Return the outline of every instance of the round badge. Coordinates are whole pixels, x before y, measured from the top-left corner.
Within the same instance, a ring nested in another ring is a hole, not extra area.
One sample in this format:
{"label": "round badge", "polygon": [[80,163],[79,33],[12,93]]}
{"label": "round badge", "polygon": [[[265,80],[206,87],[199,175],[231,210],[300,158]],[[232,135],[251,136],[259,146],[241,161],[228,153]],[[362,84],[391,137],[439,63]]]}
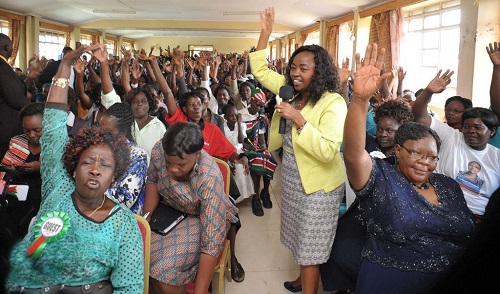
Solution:
{"label": "round badge", "polygon": [[48,238],[56,236],[62,230],[63,226],[63,221],[61,218],[57,217],[53,217],[46,220],[42,223],[41,229],[41,233],[44,237]]}

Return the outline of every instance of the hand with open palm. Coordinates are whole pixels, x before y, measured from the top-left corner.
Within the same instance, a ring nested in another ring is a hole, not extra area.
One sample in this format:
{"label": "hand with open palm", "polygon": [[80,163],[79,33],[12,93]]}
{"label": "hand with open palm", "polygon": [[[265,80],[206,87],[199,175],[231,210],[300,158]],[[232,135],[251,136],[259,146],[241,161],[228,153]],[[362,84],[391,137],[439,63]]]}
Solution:
{"label": "hand with open palm", "polygon": [[374,43],[373,45],[367,45],[366,52],[363,61],[361,61],[359,53],[356,54],[356,71],[353,89],[353,96],[368,101],[373,94],[379,89],[383,80],[390,77],[392,73],[388,72],[380,74],[383,64],[383,60],[385,53],[385,48],[378,50],[378,46]]}
{"label": "hand with open palm", "polygon": [[491,43],[488,44],[490,45],[486,47],[487,52],[489,55],[492,62],[494,66],[500,66],[500,42],[495,42],[493,44]]}

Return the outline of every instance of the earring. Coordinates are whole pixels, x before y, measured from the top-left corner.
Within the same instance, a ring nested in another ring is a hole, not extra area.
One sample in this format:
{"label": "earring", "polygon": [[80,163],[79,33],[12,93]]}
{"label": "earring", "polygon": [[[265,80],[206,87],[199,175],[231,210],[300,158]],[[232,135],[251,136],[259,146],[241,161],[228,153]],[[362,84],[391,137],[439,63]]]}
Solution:
{"label": "earring", "polygon": [[194,166],[193,171],[196,173],[198,173],[199,169],[199,166],[197,160]]}

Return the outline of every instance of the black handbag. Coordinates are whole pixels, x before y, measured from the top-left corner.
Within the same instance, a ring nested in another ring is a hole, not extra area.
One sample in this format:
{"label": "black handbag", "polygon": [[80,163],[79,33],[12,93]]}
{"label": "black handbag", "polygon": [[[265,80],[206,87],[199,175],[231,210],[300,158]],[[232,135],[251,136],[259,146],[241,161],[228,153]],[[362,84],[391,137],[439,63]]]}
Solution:
{"label": "black handbag", "polygon": [[180,223],[183,219],[187,217],[187,214],[176,209],[166,204],[159,202],[159,203],[152,215],[150,225],[152,231],[162,235],[166,235]]}

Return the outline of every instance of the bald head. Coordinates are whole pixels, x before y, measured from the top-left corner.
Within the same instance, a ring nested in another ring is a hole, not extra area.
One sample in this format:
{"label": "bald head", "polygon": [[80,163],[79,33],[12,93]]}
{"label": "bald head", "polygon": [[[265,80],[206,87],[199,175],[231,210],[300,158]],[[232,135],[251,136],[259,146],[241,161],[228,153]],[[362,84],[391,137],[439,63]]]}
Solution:
{"label": "bald head", "polygon": [[8,59],[11,56],[13,48],[12,47],[12,43],[10,38],[6,35],[2,33],[0,33],[0,55]]}

